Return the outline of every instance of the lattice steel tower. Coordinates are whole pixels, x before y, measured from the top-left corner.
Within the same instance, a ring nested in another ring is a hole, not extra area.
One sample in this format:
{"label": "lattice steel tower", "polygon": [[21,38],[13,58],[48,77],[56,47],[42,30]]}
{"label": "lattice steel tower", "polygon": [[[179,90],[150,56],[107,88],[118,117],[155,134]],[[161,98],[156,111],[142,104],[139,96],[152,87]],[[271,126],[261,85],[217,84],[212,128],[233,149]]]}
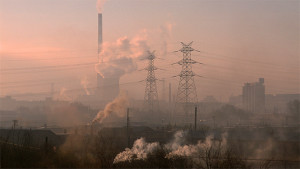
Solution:
{"label": "lattice steel tower", "polygon": [[196,88],[194,80],[194,76],[196,76],[196,75],[192,70],[192,65],[199,62],[192,60],[191,56],[191,52],[194,51],[199,51],[192,48],[191,46],[193,42],[188,43],[190,44],[185,44],[181,42],[182,46],[182,48],[175,52],[182,52],[183,56],[183,59],[177,62],[177,64],[181,65],[182,69],[179,75],[180,79],[178,89],[176,100],[176,105],[181,104],[183,104],[184,111],[187,118],[188,113],[188,109],[189,105],[193,106],[198,100],[197,99],[197,95]]}
{"label": "lattice steel tower", "polygon": [[157,70],[157,67],[154,66],[154,61],[155,57],[154,52],[156,51],[150,52],[148,51],[149,56],[148,54],[147,60],[149,60],[148,66],[144,69],[148,71],[148,73],[147,77],[145,81],[146,81],[145,96],[144,95],[145,104],[149,109],[152,113],[154,108],[154,107],[157,102],[158,104],[158,98],[156,80],[157,80],[155,76],[155,70]]}

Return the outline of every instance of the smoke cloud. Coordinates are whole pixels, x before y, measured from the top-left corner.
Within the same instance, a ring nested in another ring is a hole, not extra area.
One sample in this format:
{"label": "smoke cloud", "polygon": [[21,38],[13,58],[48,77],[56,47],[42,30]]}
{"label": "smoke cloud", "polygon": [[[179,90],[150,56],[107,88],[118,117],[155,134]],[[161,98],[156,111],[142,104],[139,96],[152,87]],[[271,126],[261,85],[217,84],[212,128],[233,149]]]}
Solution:
{"label": "smoke cloud", "polygon": [[166,158],[170,158],[168,159],[178,156],[182,156],[189,157],[194,155],[198,153],[203,149],[206,147],[204,146],[211,146],[211,141],[213,137],[211,136],[206,137],[205,141],[204,142],[198,141],[199,142],[195,145],[184,145],[185,138],[187,134],[187,133],[181,130],[181,131],[176,132],[174,135],[174,140],[169,143],[165,145],[165,146],[169,152],[166,157]]}
{"label": "smoke cloud", "polygon": [[[221,142],[217,141],[213,141],[213,136],[211,135],[207,136],[203,142],[199,140],[197,144],[186,145],[185,143],[185,139],[188,133],[181,130],[177,131],[174,135],[174,139],[168,143],[162,146],[168,152],[165,158],[171,159],[179,156],[186,157],[192,157],[196,155],[202,154],[207,150],[213,146],[218,147],[222,146],[223,147],[227,146],[227,133],[223,133]],[[134,143],[133,147],[131,149],[127,148],[122,152],[117,155],[114,160],[114,163],[122,162],[127,161],[131,162],[132,160],[147,159],[147,154],[153,153],[155,149],[161,148],[158,142],[151,143],[147,143],[144,138],[141,138],[137,140]]]}
{"label": "smoke cloud", "polygon": [[100,74],[103,78],[106,77],[120,77],[127,73],[130,73],[137,70],[137,66],[136,61],[139,60],[143,60],[148,56],[147,51],[149,51],[151,46],[159,43],[161,47],[159,48],[157,52],[159,56],[166,56],[168,49],[168,44],[171,37],[173,27],[173,23],[166,22],[165,24],[161,25],[159,29],[149,30],[143,29],[137,33],[134,37],[130,38],[126,36],[120,38],[113,42],[104,42],[102,45],[102,49],[100,55],[99,53],[100,62],[95,65],[95,71]]}
{"label": "smoke cloud", "polygon": [[83,87],[85,91],[86,95],[90,95],[90,93],[87,86],[89,85],[89,83],[87,77],[83,77],[85,78],[81,79],[81,84]]}
{"label": "smoke cloud", "polygon": [[63,86],[60,90],[59,94],[56,96],[56,99],[61,100],[67,101],[71,101],[73,99],[66,93],[67,89],[64,87]]}
{"label": "smoke cloud", "polygon": [[95,65],[96,72],[100,74],[103,77],[120,77],[126,73],[128,73],[137,70],[136,59],[140,59],[146,56],[146,51],[150,49],[147,43],[147,31],[143,29],[143,31],[131,39],[126,36],[122,37],[118,39],[114,42],[104,42],[102,46],[102,50],[99,56],[101,62]]}
{"label": "smoke cloud", "polygon": [[151,143],[147,143],[144,138],[140,138],[135,141],[132,148],[131,149],[127,148],[122,152],[117,155],[114,160],[113,163],[115,163],[127,161],[131,162],[133,160],[139,160],[143,159],[143,160],[147,159],[148,154],[152,153],[152,152],[160,147],[158,142]]}
{"label": "smoke cloud", "polygon": [[167,55],[168,51],[168,45],[170,38],[171,40],[172,31],[174,24],[170,23],[171,22],[166,22],[164,25],[160,26],[160,36],[161,40],[160,41],[162,42],[160,51],[161,51],[160,55],[164,56]]}
{"label": "smoke cloud", "polygon": [[227,146],[227,133],[223,133],[222,135],[221,142],[217,142],[213,141],[213,138],[215,138],[211,135],[207,136],[204,141],[200,141],[200,139],[197,144],[193,145],[182,145],[183,142],[184,144],[184,136],[183,131],[180,131],[175,133],[174,138],[175,138],[170,147],[169,145],[165,146],[171,151],[167,154],[166,158],[172,158],[178,156],[191,157],[196,155],[203,154],[205,151],[206,150],[212,147],[212,146],[217,147],[216,143],[217,144],[220,146],[225,147]]}
{"label": "smoke cloud", "polygon": [[122,117],[126,114],[126,111],[129,105],[129,100],[127,94],[124,92],[120,92],[120,93],[117,98],[116,98],[111,102],[106,105],[104,109],[104,110],[99,111],[95,118],[93,119],[92,123],[100,123],[111,114],[114,113],[119,116]]}
{"label": "smoke cloud", "polygon": [[106,1],[107,0],[97,0],[97,9],[98,13],[102,13],[102,9]]}
{"label": "smoke cloud", "polygon": [[166,148],[168,149],[175,150],[179,147],[184,143],[185,135],[186,137],[187,132],[184,132],[183,130],[179,130],[181,131],[177,131],[174,135],[174,138],[170,143],[166,144]]}

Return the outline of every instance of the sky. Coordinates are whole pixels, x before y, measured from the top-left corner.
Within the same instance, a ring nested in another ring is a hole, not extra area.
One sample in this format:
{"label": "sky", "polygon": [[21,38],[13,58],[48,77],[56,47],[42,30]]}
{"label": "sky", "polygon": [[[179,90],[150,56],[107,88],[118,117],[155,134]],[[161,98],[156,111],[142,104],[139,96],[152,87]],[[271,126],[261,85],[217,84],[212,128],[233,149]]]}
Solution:
{"label": "sky", "polygon": [[[179,78],[171,78],[181,71],[180,65],[170,65],[182,58],[182,54],[172,52],[181,49],[181,42],[193,42],[192,47],[201,52],[192,52],[192,58],[204,64],[193,64],[194,72],[203,77],[195,77],[198,96],[200,100],[209,95],[215,96],[218,100],[227,101],[230,96],[241,94],[243,84],[247,82],[255,82],[261,77],[265,78],[266,94],[300,93],[300,72],[299,68],[300,58],[299,42],[300,1],[277,0],[158,0],[107,0],[102,7],[103,19],[103,38],[104,44],[117,44],[119,38],[127,38],[133,41],[143,39],[151,51],[155,50],[158,58],[155,62],[156,66],[166,70],[157,70],[156,75],[158,79],[165,79],[166,89],[168,83],[172,83],[173,95],[176,95]],[[96,0],[0,0],[0,96],[9,95],[21,97],[29,93],[43,94],[51,92],[51,84],[54,84],[53,90],[65,98],[75,98],[81,92],[84,85],[92,88],[96,86],[96,74],[94,64],[97,60],[97,11]],[[148,62],[135,58],[136,69],[132,70],[121,77],[120,86],[123,90],[127,90],[132,98],[142,99],[144,94],[145,82],[138,82],[146,78],[147,72],[138,70],[143,69]],[[157,81],[159,97],[163,98],[163,81]],[[81,89],[77,92],[63,93],[71,89]]]}

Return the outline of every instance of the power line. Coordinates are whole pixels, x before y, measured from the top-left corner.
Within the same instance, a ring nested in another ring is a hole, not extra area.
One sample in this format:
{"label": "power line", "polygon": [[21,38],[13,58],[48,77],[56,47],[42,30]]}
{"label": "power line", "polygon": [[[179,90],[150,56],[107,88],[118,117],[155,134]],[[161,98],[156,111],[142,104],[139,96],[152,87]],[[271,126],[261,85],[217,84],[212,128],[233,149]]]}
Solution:
{"label": "power line", "polygon": [[56,60],[71,59],[77,58],[80,59],[84,59],[89,58],[87,59],[91,58],[95,58],[98,56],[94,55],[96,56],[86,56],[70,57],[59,57],[51,58],[47,58],[39,59],[41,58],[29,59],[0,59],[2,63],[3,62],[8,62],[23,61],[34,61],[49,60]]}
{"label": "power line", "polygon": [[[222,55],[210,52],[205,52],[205,51],[202,53],[206,53],[213,54],[219,56],[226,57],[230,57],[235,59],[242,60],[249,62],[253,62],[269,65],[277,66],[281,66],[285,67],[285,66],[272,63],[268,62],[264,62],[252,60],[238,58],[230,56],[226,56],[222,54]],[[247,53],[255,53],[255,55],[264,55],[266,54],[256,51],[254,51],[248,50],[251,49],[253,50],[253,48],[250,48],[247,50]],[[220,44],[216,45],[212,43],[210,43],[212,45],[218,47],[221,45],[221,46],[225,44]],[[231,48],[235,48],[235,49],[232,49],[233,51],[237,49],[236,48],[236,45],[235,47],[229,45],[230,47]],[[296,69],[299,69],[299,66],[298,65],[294,65]],[[199,43],[199,42],[201,43],[205,41],[200,42],[202,41],[195,41],[195,43]],[[207,44],[210,44],[206,42],[208,41],[206,41],[204,42]],[[227,45],[226,50],[228,47]]]}
{"label": "power line", "polygon": [[[294,65],[292,66],[287,67],[282,65],[272,63],[268,62],[257,61],[255,60],[246,59],[238,58],[230,56],[219,54],[214,53],[210,52],[205,52],[205,51],[201,53],[205,54],[210,55],[209,57],[213,57],[223,60],[227,60],[223,58],[231,59],[237,61],[251,63],[258,64],[262,64],[266,66],[271,66],[281,68],[292,68],[299,69],[299,67]],[[214,56],[211,56],[212,54]]]}
{"label": "power line", "polygon": [[[29,73],[28,71],[34,71],[46,69],[46,70],[43,71],[48,71],[52,69],[66,68],[73,67],[86,66],[100,64],[97,62],[91,62],[87,63],[83,63],[71,64],[62,65],[48,66],[30,67],[16,68],[0,69],[0,73],[5,73],[9,72],[9,74],[27,73]],[[114,61],[113,59],[108,61],[102,62],[101,61],[101,65],[103,63],[113,63]],[[117,61],[122,63],[122,62],[126,63],[129,61],[119,61],[119,60]],[[143,61],[141,60],[136,60],[136,62]],[[23,71],[27,71],[28,72],[21,72]],[[15,71],[17,72],[12,72]]]}
{"label": "power line", "polygon": [[[247,63],[262,64],[265,66],[281,68],[288,69],[296,69],[297,71],[299,70],[299,66],[297,65],[292,65],[294,66],[289,65],[288,67],[283,65],[276,64],[268,62],[257,61],[257,60],[244,59],[231,56],[209,52],[201,51],[201,52],[198,56],[201,56],[206,57],[206,56],[202,54],[210,55],[206,58],[213,59],[215,59],[227,61],[232,63],[232,61],[237,61],[245,63],[245,62]],[[174,55],[173,54],[172,52],[168,52],[168,55],[166,56],[170,56],[170,54]],[[279,69],[274,69],[277,70],[281,70]],[[267,67],[262,67],[265,68]],[[196,56],[198,55],[194,55]]]}
{"label": "power line", "polygon": [[0,82],[0,85],[15,84],[19,84],[26,83],[24,84],[28,83],[41,82],[41,81],[46,82],[46,81],[49,82],[55,82],[61,80],[67,80],[67,78],[60,78],[58,79],[45,79],[33,80],[19,81],[2,82]]}
{"label": "power line", "polygon": [[32,67],[30,67],[17,68],[1,69],[0,71],[2,72],[11,71],[15,71],[30,70],[48,69],[55,68],[62,68],[66,67],[79,66],[91,65],[95,65],[97,63],[93,62],[92,63],[88,63],[74,64],[63,65],[49,66]]}
{"label": "power line", "polygon": [[[232,72],[234,75],[249,76],[256,77],[261,76],[261,77],[263,76],[267,76],[269,80],[270,79],[277,80],[283,77],[273,72],[274,73],[270,72],[269,72],[266,74],[260,73],[256,73],[251,71],[239,70],[235,70],[228,68],[220,66],[208,64],[206,64],[203,68],[204,70],[207,66],[207,68],[211,68],[216,69],[214,68],[221,69],[222,69],[223,72],[224,70]],[[297,82],[299,83],[299,80],[295,79],[292,78],[294,77],[291,77],[287,80]],[[284,77],[287,78],[288,78],[290,74],[288,74]],[[270,74],[268,73],[272,73]]]}
{"label": "power line", "polygon": [[0,53],[3,55],[8,54],[26,54],[30,53],[28,54],[32,53],[30,54],[35,53],[66,53],[70,52],[71,54],[71,52],[86,51],[97,51],[97,48],[93,49],[92,48],[88,49],[78,49],[80,50],[76,49],[61,50],[57,51],[23,51],[19,50],[19,52],[15,49],[14,48],[14,52],[4,52]]}
{"label": "power line", "polygon": [[[44,91],[44,92],[28,93],[20,94],[18,94],[8,95],[14,97],[31,96],[38,96],[49,95],[49,91]],[[127,85],[131,84],[140,83],[144,81],[145,80],[141,80],[137,81],[135,81],[129,82],[121,83],[118,85]],[[84,90],[83,88],[76,88],[72,89],[66,89],[65,92],[74,92]],[[88,87],[90,88],[86,88],[89,90],[97,89],[99,87]],[[103,86],[99,86],[102,87],[109,87],[113,85],[101,85]],[[53,91],[54,94],[56,94],[60,93],[60,91]],[[6,96],[4,95],[0,96],[2,97]]]}
{"label": "power line", "polygon": [[[238,74],[244,76],[258,77],[259,76],[267,76],[269,80],[270,79],[277,80],[280,78],[283,78],[277,73],[272,71],[259,73],[251,71],[247,71],[243,69],[236,70],[218,65],[207,64],[203,64],[202,63],[203,67],[202,66],[203,70],[210,68],[209,69],[213,68],[214,69],[220,69],[232,72],[234,73],[234,75]],[[287,79],[289,80],[287,81],[292,81],[298,84],[300,80],[294,79],[290,73],[289,74],[285,74],[284,78],[285,77],[286,79],[289,75],[291,77]],[[173,66],[172,64],[168,64],[161,67],[166,67]],[[171,73],[170,71],[166,71],[162,73]],[[198,67],[193,67],[197,69],[200,68]]]}

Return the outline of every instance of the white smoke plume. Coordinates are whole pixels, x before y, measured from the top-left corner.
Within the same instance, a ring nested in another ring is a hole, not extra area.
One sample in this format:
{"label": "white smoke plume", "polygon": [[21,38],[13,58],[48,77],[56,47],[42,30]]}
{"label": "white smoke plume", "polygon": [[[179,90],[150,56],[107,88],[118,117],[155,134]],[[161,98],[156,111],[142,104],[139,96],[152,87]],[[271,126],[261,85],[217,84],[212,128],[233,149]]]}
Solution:
{"label": "white smoke plume", "polygon": [[60,91],[58,95],[57,97],[56,95],[56,99],[61,100],[67,101],[71,101],[73,99],[66,93],[67,89],[64,87],[63,86],[60,90]]}
{"label": "white smoke plume", "polygon": [[166,155],[166,158],[170,158],[169,159],[177,156],[181,156],[190,157],[197,154],[206,148],[211,146],[211,142],[212,136],[207,136],[204,142],[198,141],[198,143],[194,145],[181,145],[177,143],[174,143],[172,144],[177,146],[169,147],[168,146],[170,152]]}
{"label": "white smoke plume", "polygon": [[[253,154],[254,154],[254,158],[260,158],[258,159],[265,158],[271,156],[272,156],[271,153],[274,148],[274,144],[273,139],[269,138],[268,138],[264,144],[261,144],[259,148],[252,148],[255,150]],[[254,146],[253,144],[252,146]]]}
{"label": "white smoke plume", "polygon": [[87,78],[88,77],[85,77],[81,79],[81,84],[83,87],[85,91],[86,95],[90,95],[90,93],[88,89],[89,82]]}
{"label": "white smoke plume", "polygon": [[165,145],[166,148],[171,150],[175,150],[183,144],[185,140],[185,135],[186,137],[187,132],[185,132],[182,130],[178,131],[174,134],[174,136],[173,140],[169,143]]}
{"label": "white smoke plume", "polygon": [[171,158],[174,156],[190,156],[198,152],[198,145],[184,145],[185,138],[187,133],[181,130],[174,134],[174,139],[169,143],[164,146],[171,152],[168,154],[167,154],[166,158]]}
{"label": "white smoke plume", "polygon": [[135,141],[132,148],[131,149],[127,148],[122,152],[117,155],[114,160],[113,163],[115,163],[127,161],[131,162],[133,160],[139,160],[143,159],[143,160],[147,159],[148,154],[152,153],[152,152],[160,147],[158,142],[151,143],[147,143],[144,138],[140,138]]}
{"label": "white smoke plume", "polygon": [[127,36],[119,38],[114,42],[104,42],[102,46],[102,50],[99,55],[100,63],[96,64],[95,67],[96,72],[100,74],[103,77],[120,77],[126,73],[129,73],[137,69],[136,60],[146,56],[146,52],[149,48],[147,41],[148,35],[146,30],[143,31],[132,38],[128,38]]}
{"label": "white smoke plume", "polygon": [[227,145],[227,133],[222,134],[222,138],[221,142],[214,142],[213,140],[213,136],[211,135],[207,136],[205,140],[204,141],[200,141],[200,139],[197,144],[187,145],[182,145],[184,137],[182,137],[182,131],[180,131],[175,133],[175,138],[171,145],[173,146],[168,146],[171,144],[170,143],[166,145],[166,148],[170,151],[166,156],[166,158],[172,158],[178,156],[191,157],[196,155],[203,154],[205,150],[209,149],[212,145],[217,144],[222,145],[223,147]]}
{"label": "white smoke plume", "polygon": [[99,111],[95,118],[93,119],[92,123],[100,123],[111,114],[114,113],[119,116],[121,117],[125,116],[127,108],[128,108],[129,104],[129,100],[127,94],[124,92],[120,92],[120,93],[117,98],[116,98],[111,102],[106,105],[104,109],[104,110]]}
{"label": "white smoke plume", "polygon": [[102,9],[106,1],[107,0],[97,0],[97,9],[98,13],[102,13]]}
{"label": "white smoke plume", "polygon": [[174,24],[173,24],[170,22],[166,22],[165,24],[160,26],[160,39],[161,37],[160,41],[162,42],[160,51],[160,55],[164,56],[167,55],[168,51],[168,47],[169,41],[170,40],[172,35],[172,31]]}
{"label": "white smoke plume", "polygon": [[120,77],[125,74],[135,71],[137,67],[136,61],[145,59],[148,55],[147,51],[149,51],[152,45],[160,44],[160,48],[156,49],[158,56],[161,57],[166,56],[168,49],[168,44],[170,40],[172,34],[173,24],[168,22],[167,22],[158,29],[151,30],[143,29],[134,36],[130,38],[126,36],[120,38],[113,42],[104,42],[102,45],[102,49],[99,55],[99,63],[95,65],[95,71],[103,77]]}
{"label": "white smoke plume", "polygon": [[[162,146],[168,152],[165,158],[172,159],[172,158],[180,156],[185,157],[192,157],[203,153],[214,145],[222,145],[223,147],[227,145],[227,133],[223,134],[221,142],[217,141],[213,141],[213,136],[211,135],[207,137],[203,142],[199,140],[197,144],[193,144],[189,145],[184,144],[186,135],[188,133],[181,130],[177,131],[174,135],[174,139],[168,143]],[[147,155],[157,149],[162,147],[157,142],[151,143],[147,143],[144,138],[140,138],[135,141],[133,146],[131,149],[127,148],[116,156],[113,163],[128,161],[130,162],[134,160],[145,159],[143,160],[147,159]]]}

